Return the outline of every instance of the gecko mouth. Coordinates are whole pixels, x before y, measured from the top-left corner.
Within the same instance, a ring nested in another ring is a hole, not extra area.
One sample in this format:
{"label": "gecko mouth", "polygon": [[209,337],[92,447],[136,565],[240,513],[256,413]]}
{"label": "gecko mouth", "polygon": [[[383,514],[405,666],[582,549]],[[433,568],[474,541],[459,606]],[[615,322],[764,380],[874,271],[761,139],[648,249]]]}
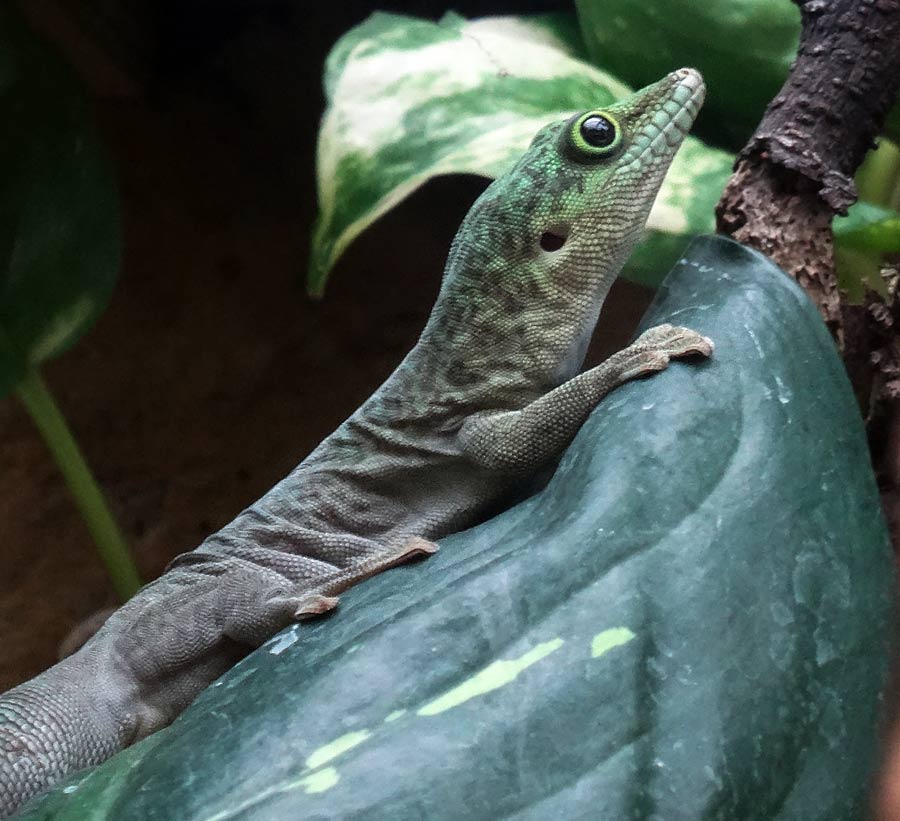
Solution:
{"label": "gecko mouth", "polygon": [[641,160],[646,161],[647,156],[670,159],[689,131],[699,111],[705,97],[705,85],[700,74],[693,69],[684,68],[670,74],[667,79],[671,81],[672,85],[664,102],[659,105],[652,117],[637,130],[623,156],[623,164],[627,166]]}

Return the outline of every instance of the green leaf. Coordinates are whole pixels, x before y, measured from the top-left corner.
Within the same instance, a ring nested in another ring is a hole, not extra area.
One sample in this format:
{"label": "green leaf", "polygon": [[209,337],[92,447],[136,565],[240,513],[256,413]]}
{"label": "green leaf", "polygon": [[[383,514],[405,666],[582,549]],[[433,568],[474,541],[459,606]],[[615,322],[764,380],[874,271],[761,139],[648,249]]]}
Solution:
{"label": "green leaf", "polygon": [[835,218],[833,225],[836,240],[845,248],[863,251],[873,251],[883,253],[900,253],[900,213],[890,209],[864,202],[858,202],[849,211],[847,216]]}
{"label": "green leaf", "polygon": [[859,200],[850,209],[847,216],[834,218],[833,227],[836,244],[836,265],[839,284],[850,302],[858,303],[863,301],[866,287],[887,296],[886,286],[880,274],[885,254],[900,254],[900,212]]}
{"label": "green leaf", "polygon": [[772,97],[779,91],[795,54],[800,32],[800,9],[785,0],[644,0],[576,0],[576,8],[592,61],[634,85],[643,86],[675,68],[692,65],[703,73],[708,87],[707,99],[697,123],[697,132],[731,149],[738,150],[750,136]]}
{"label": "green leaf", "polygon": [[867,153],[854,178],[860,200],[887,207],[900,204],[900,147],[889,139],[878,139],[876,146]]}
{"label": "green leaf", "polygon": [[660,375],[625,385],[605,400],[585,425],[544,491],[477,527],[443,540],[436,557],[379,575],[346,593],[333,617],[294,626],[279,635],[206,690],[173,726],[32,804],[23,818],[286,819],[290,818],[451,821],[460,817],[538,819],[720,819],[730,821],[853,821],[863,818],[878,739],[876,725],[890,645],[894,575],[890,546],[856,402],[830,337],[804,292],[765,257],[720,237],[696,242],[663,285],[644,325],[677,321],[712,337],[716,352],[707,363],[674,363]]}
{"label": "green leaf", "polygon": [[[630,89],[608,74],[583,61],[572,15],[554,15],[525,18],[497,17],[471,21],[450,14],[437,24],[404,16],[377,13],[343,37],[333,49],[326,63],[325,82],[328,105],[321,126],[318,151],[319,217],[314,231],[309,274],[310,292],[321,294],[331,268],[350,242],[378,218],[430,178],[444,174],[465,173],[496,177],[523,153],[540,126],[581,109],[605,105],[630,93]],[[713,229],[713,207],[730,172],[731,157],[688,138],[675,161],[649,221],[651,235],[684,236]],[[646,278],[650,269],[643,269],[635,278]]]}
{"label": "green leaf", "polygon": [[876,252],[868,252],[835,246],[835,264],[838,286],[842,292],[842,298],[850,304],[862,304],[865,300],[867,289],[874,290],[886,298],[888,294],[887,286],[881,276],[882,256]]}
{"label": "green leaf", "polygon": [[120,246],[117,204],[111,170],[91,126],[90,112],[71,70],[32,35],[8,4],[0,7],[0,173],[0,397],[13,390],[29,365],[33,367],[61,353],[75,343],[102,313],[117,275]]}

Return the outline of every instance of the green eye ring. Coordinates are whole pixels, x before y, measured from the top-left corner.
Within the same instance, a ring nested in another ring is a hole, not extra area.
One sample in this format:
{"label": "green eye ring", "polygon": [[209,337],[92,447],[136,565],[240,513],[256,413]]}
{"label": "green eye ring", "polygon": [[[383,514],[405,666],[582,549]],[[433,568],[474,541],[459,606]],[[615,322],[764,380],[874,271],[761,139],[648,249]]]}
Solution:
{"label": "green eye ring", "polygon": [[565,130],[566,141],[576,159],[587,160],[598,160],[609,157],[618,151],[622,143],[623,134],[622,129],[615,117],[602,110],[594,110],[575,116]]}

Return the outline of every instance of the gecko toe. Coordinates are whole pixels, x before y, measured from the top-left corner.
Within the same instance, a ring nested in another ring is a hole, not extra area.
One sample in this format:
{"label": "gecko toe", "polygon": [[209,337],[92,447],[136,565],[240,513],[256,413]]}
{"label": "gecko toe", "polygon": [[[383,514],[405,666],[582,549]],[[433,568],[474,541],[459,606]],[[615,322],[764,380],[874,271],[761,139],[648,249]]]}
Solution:
{"label": "gecko toe", "polygon": [[300,620],[315,617],[328,612],[336,608],[339,602],[339,598],[334,596],[325,596],[317,594],[308,594],[301,597],[297,600],[296,607],[293,615],[296,620]]}

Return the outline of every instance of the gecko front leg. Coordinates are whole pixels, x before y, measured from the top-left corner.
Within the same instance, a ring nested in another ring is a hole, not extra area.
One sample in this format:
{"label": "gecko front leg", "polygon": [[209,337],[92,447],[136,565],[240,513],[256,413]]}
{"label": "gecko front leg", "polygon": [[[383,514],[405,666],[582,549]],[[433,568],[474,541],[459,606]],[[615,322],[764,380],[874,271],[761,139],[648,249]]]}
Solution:
{"label": "gecko front leg", "polygon": [[713,341],[689,329],[664,324],[648,329],[635,342],[597,366],[576,376],[519,410],[480,413],[467,418],[460,431],[460,440],[466,455],[475,463],[488,469],[510,474],[530,474],[559,454],[569,443],[601,399],[618,386],[632,379],[663,370],[671,359],[693,355],[710,356],[713,350]]}

